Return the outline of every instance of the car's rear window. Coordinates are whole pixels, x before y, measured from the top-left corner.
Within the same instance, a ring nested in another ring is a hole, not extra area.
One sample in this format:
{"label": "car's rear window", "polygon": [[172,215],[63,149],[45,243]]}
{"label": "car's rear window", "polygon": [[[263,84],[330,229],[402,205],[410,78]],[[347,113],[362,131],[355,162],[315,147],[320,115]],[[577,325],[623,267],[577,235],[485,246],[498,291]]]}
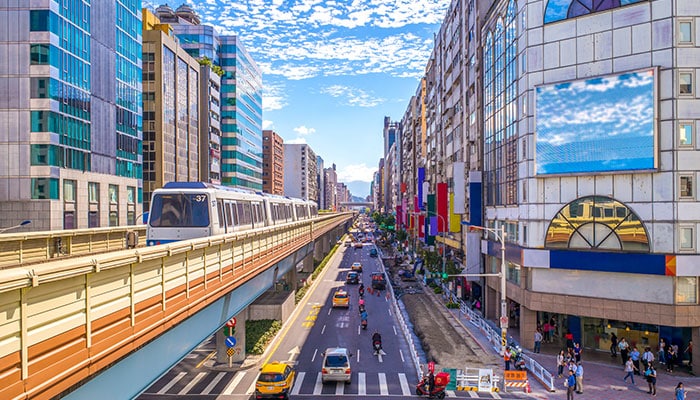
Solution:
{"label": "car's rear window", "polygon": [[329,367],[342,367],[346,366],[348,361],[346,356],[341,355],[330,355],[326,357],[326,366]]}
{"label": "car's rear window", "polygon": [[347,294],[343,293],[339,293],[341,294],[335,294],[334,298],[335,297],[337,299],[343,299],[347,298]]}
{"label": "car's rear window", "polygon": [[272,373],[261,373],[258,379],[258,381],[263,382],[277,382],[284,381],[284,377],[282,374]]}

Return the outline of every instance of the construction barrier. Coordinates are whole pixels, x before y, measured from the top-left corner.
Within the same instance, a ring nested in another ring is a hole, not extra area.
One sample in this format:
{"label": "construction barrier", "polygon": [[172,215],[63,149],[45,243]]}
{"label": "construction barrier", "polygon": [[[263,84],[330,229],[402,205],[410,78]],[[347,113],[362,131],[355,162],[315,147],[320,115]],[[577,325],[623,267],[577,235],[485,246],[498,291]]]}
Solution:
{"label": "construction barrier", "polygon": [[531,390],[527,376],[527,371],[504,371],[504,391],[507,391],[507,388],[522,388],[525,393],[530,393]]}
{"label": "construction barrier", "polygon": [[493,369],[484,369],[468,368],[464,370],[456,370],[456,390],[465,391],[492,392],[499,392],[498,386],[499,378],[493,374]]}

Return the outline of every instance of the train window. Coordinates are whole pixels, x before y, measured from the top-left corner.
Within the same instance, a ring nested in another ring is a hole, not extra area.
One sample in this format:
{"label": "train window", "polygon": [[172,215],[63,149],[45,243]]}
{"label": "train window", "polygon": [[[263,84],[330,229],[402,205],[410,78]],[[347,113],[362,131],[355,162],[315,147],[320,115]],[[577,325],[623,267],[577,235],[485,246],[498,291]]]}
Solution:
{"label": "train window", "polygon": [[232,228],[238,224],[235,220],[235,215],[233,211],[233,208],[234,204],[230,202],[227,202],[226,205],[227,220],[227,224],[229,228]]}
{"label": "train window", "polygon": [[246,202],[245,204],[244,202],[243,208],[245,215],[245,220],[247,225],[251,225],[252,223],[251,203],[250,202]]}
{"label": "train window", "polygon": [[238,224],[243,225],[247,224],[246,218],[245,217],[244,206],[241,202],[237,202],[236,204],[236,208],[238,219]]}
{"label": "train window", "polygon": [[221,231],[225,231],[226,225],[224,218],[223,204],[222,201],[217,201],[218,218]]}
{"label": "train window", "polygon": [[205,194],[156,194],[153,199],[152,210],[150,215],[149,222],[152,227],[207,227],[210,223],[208,196]]}

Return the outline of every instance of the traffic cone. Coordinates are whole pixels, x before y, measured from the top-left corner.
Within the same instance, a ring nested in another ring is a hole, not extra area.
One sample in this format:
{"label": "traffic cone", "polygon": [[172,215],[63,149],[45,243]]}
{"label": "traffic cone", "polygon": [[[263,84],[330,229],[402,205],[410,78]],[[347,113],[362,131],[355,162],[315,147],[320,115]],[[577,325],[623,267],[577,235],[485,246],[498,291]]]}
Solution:
{"label": "traffic cone", "polygon": [[531,393],[531,388],[529,383],[529,379],[528,381],[527,379],[525,388],[524,392],[527,393]]}

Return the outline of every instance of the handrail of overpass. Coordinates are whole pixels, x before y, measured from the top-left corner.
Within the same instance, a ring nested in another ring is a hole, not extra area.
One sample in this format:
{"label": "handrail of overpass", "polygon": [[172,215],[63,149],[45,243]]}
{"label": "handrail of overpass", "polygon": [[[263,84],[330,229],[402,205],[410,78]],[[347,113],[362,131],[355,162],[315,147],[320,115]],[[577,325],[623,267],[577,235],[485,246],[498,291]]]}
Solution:
{"label": "handrail of overpass", "polygon": [[52,261],[0,270],[0,322],[0,379],[4,382],[0,389],[0,398],[13,399],[57,396],[148,342],[197,311],[251,279],[277,262],[353,217],[353,212],[321,215],[314,219],[237,233],[170,243],[157,246],[132,249]]}
{"label": "handrail of overpass", "polygon": [[138,246],[138,237],[145,237],[146,225],[126,226],[63,230],[0,234],[0,269],[53,260],[58,258],[73,257],[83,255],[101,253],[125,249]]}

